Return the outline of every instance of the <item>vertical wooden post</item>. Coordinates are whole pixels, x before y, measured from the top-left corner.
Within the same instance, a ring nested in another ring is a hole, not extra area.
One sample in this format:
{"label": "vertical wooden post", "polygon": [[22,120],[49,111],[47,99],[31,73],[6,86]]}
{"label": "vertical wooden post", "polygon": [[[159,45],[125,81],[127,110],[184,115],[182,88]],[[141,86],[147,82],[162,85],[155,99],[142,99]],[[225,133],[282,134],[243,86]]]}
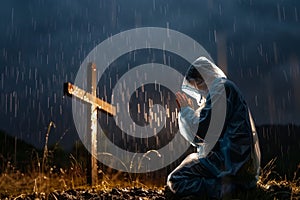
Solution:
{"label": "vertical wooden post", "polygon": [[[92,186],[98,185],[97,184],[98,179],[97,172],[97,157],[96,159],[97,153],[97,106],[94,104],[90,104],[89,106],[88,104],[87,121],[87,143],[89,144],[90,156],[87,157],[87,183]],[[87,67],[87,92],[91,93],[94,96],[96,96],[97,80],[96,65],[93,63],[89,63]]]}
{"label": "vertical wooden post", "polygon": [[14,150],[14,165],[17,166],[17,138],[15,135],[15,139]]}

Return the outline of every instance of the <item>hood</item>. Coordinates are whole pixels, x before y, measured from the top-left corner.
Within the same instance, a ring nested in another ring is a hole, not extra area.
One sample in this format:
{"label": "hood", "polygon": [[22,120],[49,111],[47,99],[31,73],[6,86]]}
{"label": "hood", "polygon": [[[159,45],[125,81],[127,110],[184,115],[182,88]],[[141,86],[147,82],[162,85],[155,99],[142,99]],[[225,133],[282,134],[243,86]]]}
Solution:
{"label": "hood", "polygon": [[205,57],[198,57],[192,64],[187,71],[184,78],[181,90],[191,97],[195,99],[199,104],[202,97],[206,97],[207,93],[207,91],[202,91],[196,88],[187,81],[187,75],[188,77],[190,73],[191,75],[191,69],[193,68],[197,69],[197,70],[201,76],[198,78],[203,78],[208,88],[211,88],[212,85],[215,80],[221,78],[226,78],[226,76],[223,71],[219,68],[212,62]]}

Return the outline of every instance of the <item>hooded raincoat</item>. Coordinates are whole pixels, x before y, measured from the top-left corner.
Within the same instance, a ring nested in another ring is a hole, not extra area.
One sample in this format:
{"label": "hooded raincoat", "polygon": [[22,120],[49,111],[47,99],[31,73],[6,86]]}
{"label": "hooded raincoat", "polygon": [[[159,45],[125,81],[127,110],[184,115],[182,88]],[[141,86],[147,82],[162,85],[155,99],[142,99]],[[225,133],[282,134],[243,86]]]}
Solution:
{"label": "hooded raincoat", "polygon": [[[190,154],[168,177],[167,184],[174,193],[183,196],[189,195],[206,196],[217,198],[221,198],[224,194],[232,192],[238,189],[246,189],[255,187],[258,179],[260,164],[260,151],[257,133],[249,110],[244,98],[239,90],[234,83],[227,79],[225,74],[214,64],[205,57],[200,57],[192,64],[187,73],[182,85],[182,91],[189,96],[194,98],[198,103],[199,107],[195,109],[188,106],[181,108],[178,119],[180,132],[184,138],[197,148],[197,153]],[[202,91],[189,84],[187,77],[192,67],[197,70],[208,87],[208,91]],[[223,111],[225,116],[220,118],[218,115],[218,109]],[[212,113],[214,107],[215,111],[214,117],[219,118],[216,122],[212,123],[215,119],[212,118]],[[213,127],[221,124],[219,131]]]}

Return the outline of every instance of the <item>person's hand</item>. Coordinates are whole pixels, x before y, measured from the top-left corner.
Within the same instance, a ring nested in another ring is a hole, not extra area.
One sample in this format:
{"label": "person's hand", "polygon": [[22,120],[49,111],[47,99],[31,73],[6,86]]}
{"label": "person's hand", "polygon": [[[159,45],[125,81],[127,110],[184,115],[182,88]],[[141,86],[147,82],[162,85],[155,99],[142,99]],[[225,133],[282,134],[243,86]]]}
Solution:
{"label": "person's hand", "polygon": [[193,109],[194,109],[193,102],[190,98],[187,97],[184,93],[178,92],[176,94],[176,101],[179,108],[180,108],[184,107],[189,106]]}

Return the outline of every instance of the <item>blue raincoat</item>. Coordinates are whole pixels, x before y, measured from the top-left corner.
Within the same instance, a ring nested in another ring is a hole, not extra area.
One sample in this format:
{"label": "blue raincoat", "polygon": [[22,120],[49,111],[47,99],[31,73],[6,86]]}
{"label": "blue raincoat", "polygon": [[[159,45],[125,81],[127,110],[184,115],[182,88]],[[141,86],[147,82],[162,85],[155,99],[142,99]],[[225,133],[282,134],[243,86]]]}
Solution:
{"label": "blue raincoat", "polygon": [[[196,68],[208,87],[208,91],[200,91],[190,84],[185,77],[182,87],[183,92],[197,100],[199,107],[195,110],[188,106],[181,108],[178,119],[180,132],[184,138],[188,140],[193,146],[197,147],[197,153],[190,154],[168,177],[167,184],[174,193],[180,196],[192,195],[203,196],[208,196],[211,198],[221,198],[225,194],[230,193],[238,189],[246,189],[255,187],[258,179],[260,166],[260,151],[257,134],[255,128],[252,118],[245,100],[240,91],[233,82],[227,79],[225,74],[214,64],[204,57],[199,57],[191,66]],[[212,124],[215,119],[211,118],[213,107],[216,110],[214,116],[220,120]],[[224,110],[224,118],[218,116],[218,109]],[[220,122],[222,127],[219,132],[213,126],[220,126]]]}

